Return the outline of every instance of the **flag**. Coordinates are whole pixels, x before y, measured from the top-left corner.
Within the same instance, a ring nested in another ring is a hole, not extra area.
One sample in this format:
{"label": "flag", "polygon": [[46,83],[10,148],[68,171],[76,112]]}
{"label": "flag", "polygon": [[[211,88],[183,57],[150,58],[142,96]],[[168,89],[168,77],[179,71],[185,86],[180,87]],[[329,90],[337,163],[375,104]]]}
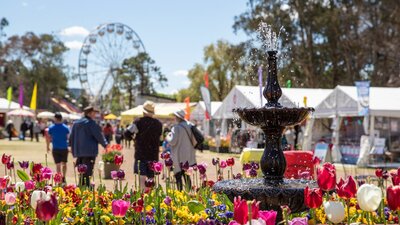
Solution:
{"label": "flag", "polygon": [[303,99],[304,107],[307,107],[307,96],[304,96]]}
{"label": "flag", "polygon": [[9,109],[12,101],[12,90],[13,90],[11,86],[7,89],[7,97],[8,103],[8,107]]}
{"label": "flag", "polygon": [[209,90],[205,87],[201,86],[200,89],[203,101],[204,101],[206,110],[205,111],[205,117],[208,121],[209,120],[211,119],[211,101],[210,94]]}
{"label": "flag", "polygon": [[37,104],[37,83],[35,83],[34,86],[33,90],[32,95],[30,106],[30,107],[32,110],[36,110]]}
{"label": "flag", "polygon": [[263,103],[263,88],[262,79],[263,81],[262,72],[262,66],[259,66],[258,71],[259,88],[260,96],[260,104],[262,107]]}
{"label": "flag", "polygon": [[185,114],[185,118],[186,120],[190,120],[190,97],[186,97],[184,100],[185,104],[186,102]]}
{"label": "flag", "polygon": [[204,75],[204,77],[205,87],[208,88],[209,86],[209,78],[207,70]]}
{"label": "flag", "polygon": [[357,89],[358,101],[358,114],[361,116],[368,116],[369,114],[369,104],[370,86],[370,81],[359,81],[355,83]]}
{"label": "flag", "polygon": [[291,80],[287,80],[286,85],[287,88],[291,88],[292,85]]}
{"label": "flag", "polygon": [[20,108],[23,108],[23,97],[24,99],[23,94],[24,94],[23,91],[23,86],[22,82],[20,82],[19,91],[19,102]]}

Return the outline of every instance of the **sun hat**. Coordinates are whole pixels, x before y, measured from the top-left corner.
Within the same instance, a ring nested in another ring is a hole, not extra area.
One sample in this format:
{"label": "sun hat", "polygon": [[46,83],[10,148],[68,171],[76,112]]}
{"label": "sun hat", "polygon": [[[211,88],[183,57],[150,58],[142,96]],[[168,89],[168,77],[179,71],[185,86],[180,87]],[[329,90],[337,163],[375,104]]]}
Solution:
{"label": "sun hat", "polygon": [[177,110],[179,111],[175,111],[174,114],[175,116],[183,120],[187,120],[185,118],[185,111],[183,110]]}
{"label": "sun hat", "polygon": [[86,106],[88,107],[84,108],[84,113],[87,114],[93,111],[98,112],[100,112],[98,109],[93,106]]}
{"label": "sun hat", "polygon": [[146,101],[143,105],[143,113],[148,114],[149,114],[153,115],[155,112],[155,106],[154,102],[150,101]]}

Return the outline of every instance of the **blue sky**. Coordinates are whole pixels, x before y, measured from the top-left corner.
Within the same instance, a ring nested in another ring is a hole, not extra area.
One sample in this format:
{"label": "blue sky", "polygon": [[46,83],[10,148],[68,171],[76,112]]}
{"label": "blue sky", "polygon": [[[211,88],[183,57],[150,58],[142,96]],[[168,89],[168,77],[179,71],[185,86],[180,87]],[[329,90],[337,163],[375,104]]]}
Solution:
{"label": "blue sky", "polygon": [[[87,0],[83,1],[25,0],[21,1],[15,0],[2,1],[0,9],[0,17],[5,17],[9,20],[10,24],[5,31],[9,37],[14,34],[22,34],[28,31],[32,31],[38,34],[43,33],[54,33],[71,48],[65,59],[67,64],[73,67],[78,68],[79,45],[83,42],[85,36],[99,25],[104,23],[119,22],[128,25],[139,35],[144,44],[147,51],[160,67],[169,80],[168,87],[157,91],[171,93],[188,86],[189,82],[185,74],[194,64],[203,62],[203,48],[207,45],[221,39],[236,43],[246,40],[246,36],[241,32],[235,35],[232,28],[235,16],[247,10],[247,1],[243,0],[169,0],[152,1],[148,0],[102,1]],[[80,87],[79,81],[70,81],[69,87]]]}

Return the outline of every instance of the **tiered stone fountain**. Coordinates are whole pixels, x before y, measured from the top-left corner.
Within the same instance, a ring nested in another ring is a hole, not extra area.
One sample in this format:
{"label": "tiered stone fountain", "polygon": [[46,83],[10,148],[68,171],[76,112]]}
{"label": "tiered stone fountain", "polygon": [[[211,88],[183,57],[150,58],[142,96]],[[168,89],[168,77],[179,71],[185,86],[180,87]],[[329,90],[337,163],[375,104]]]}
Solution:
{"label": "tiered stone fountain", "polygon": [[267,100],[266,106],[259,108],[236,108],[234,110],[242,120],[251,125],[261,128],[265,134],[265,140],[266,146],[260,161],[261,169],[265,177],[261,178],[249,178],[219,181],[214,185],[213,190],[220,193],[225,193],[233,202],[234,196],[241,196],[247,200],[251,200],[255,199],[261,202],[260,208],[264,210],[272,209],[278,212],[277,223],[282,220],[281,206],[287,205],[292,212],[298,212],[306,210],[304,203],[304,189],[307,185],[311,187],[315,186],[315,182],[304,180],[284,179],[284,175],[286,168],[286,161],[281,146],[281,140],[283,132],[286,126],[293,126],[302,122],[314,108],[288,108],[282,107],[278,101],[282,93],[277,77],[277,51],[268,51],[268,76],[266,85],[264,88],[263,95]]}

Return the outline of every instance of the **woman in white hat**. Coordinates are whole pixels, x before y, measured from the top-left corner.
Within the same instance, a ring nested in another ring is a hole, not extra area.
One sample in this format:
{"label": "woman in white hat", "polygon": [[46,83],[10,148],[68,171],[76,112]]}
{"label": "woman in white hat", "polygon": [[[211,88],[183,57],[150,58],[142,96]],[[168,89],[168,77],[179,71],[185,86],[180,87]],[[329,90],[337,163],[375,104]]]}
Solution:
{"label": "woman in white hat", "polygon": [[167,138],[171,146],[171,157],[173,161],[173,165],[175,177],[178,189],[182,190],[183,186],[182,177],[184,178],[185,182],[187,188],[191,187],[191,183],[190,176],[186,175],[184,169],[181,165],[187,164],[191,166],[196,165],[196,151],[193,144],[195,141],[189,122],[185,120],[185,111],[181,110],[174,113],[177,124],[173,126]]}

